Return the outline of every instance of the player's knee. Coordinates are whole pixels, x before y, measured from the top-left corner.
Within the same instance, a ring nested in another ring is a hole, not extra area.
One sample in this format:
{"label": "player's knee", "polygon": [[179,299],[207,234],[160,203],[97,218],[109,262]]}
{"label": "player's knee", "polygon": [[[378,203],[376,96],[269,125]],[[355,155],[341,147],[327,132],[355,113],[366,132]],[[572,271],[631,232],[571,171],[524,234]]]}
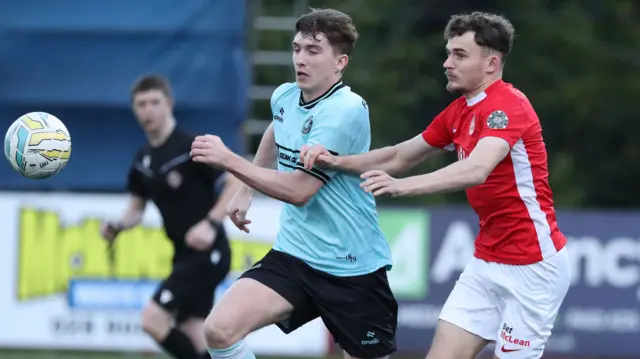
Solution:
{"label": "player's knee", "polygon": [[488,343],[488,341],[477,335],[471,333],[454,324],[440,320],[437,325],[435,335],[433,341],[427,354],[426,359],[474,359],[479,353]]}
{"label": "player's knee", "polygon": [[222,349],[229,348],[238,341],[242,339],[242,335],[236,331],[231,321],[222,317],[217,316],[213,313],[207,317],[204,326],[204,333],[208,347],[216,349]]}
{"label": "player's knee", "polygon": [[142,313],[142,329],[153,338],[157,341],[162,341],[170,331],[171,327],[171,316],[167,313],[155,303],[151,302],[145,307]]}

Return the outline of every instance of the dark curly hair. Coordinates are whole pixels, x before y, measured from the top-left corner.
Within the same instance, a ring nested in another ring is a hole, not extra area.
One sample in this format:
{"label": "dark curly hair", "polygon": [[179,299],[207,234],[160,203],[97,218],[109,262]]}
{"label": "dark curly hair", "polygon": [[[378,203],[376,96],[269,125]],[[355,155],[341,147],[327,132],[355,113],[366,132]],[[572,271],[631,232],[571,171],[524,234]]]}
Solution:
{"label": "dark curly hair", "polygon": [[461,14],[452,16],[447,25],[444,32],[444,36],[445,40],[449,40],[454,37],[462,35],[468,32],[475,32],[475,42],[482,47],[491,49],[501,53],[505,57],[512,51],[513,44],[515,33],[514,27],[508,19],[499,15],[481,12],[474,12],[469,14]]}
{"label": "dark curly hair", "polygon": [[317,9],[311,8],[310,12],[299,17],[295,25],[295,31],[309,37],[316,39],[319,34],[324,34],[336,52],[348,55],[353,51],[358,37],[357,31],[350,16],[337,10],[331,9]]}

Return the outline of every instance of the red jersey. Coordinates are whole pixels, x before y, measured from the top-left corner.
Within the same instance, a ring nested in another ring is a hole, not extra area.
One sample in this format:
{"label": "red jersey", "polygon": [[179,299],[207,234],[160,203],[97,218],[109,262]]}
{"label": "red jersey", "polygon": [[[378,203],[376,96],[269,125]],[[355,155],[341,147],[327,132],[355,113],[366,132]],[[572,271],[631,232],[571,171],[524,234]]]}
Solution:
{"label": "red jersey", "polygon": [[468,201],[479,217],[480,230],[475,243],[475,257],[488,261],[516,265],[523,265],[535,263],[553,255],[565,246],[566,238],[558,228],[548,176],[547,155],[539,119],[525,95],[508,83],[499,80],[491,85],[482,93],[471,99],[463,97],[457,99],[438,115],[422,134],[428,144],[435,147],[457,151],[459,160],[465,159],[474,149],[479,140],[485,137],[498,137],[504,139],[511,148],[510,152],[495,168],[484,183],[466,190]]}

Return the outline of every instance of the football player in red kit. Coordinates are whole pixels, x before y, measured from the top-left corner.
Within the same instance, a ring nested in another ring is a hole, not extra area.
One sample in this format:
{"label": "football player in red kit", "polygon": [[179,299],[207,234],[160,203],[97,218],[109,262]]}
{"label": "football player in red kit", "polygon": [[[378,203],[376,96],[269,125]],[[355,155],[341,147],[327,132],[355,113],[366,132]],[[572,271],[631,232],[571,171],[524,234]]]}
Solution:
{"label": "football player in red kit", "polygon": [[[547,156],[540,122],[531,104],[524,94],[502,79],[503,66],[513,44],[514,28],[508,20],[498,15],[477,12],[452,17],[445,30],[447,58],[444,64],[448,81],[447,91],[463,94],[437,116],[422,134],[400,144],[353,156],[333,156],[320,145],[302,148],[300,156],[307,167],[320,166],[361,174],[362,188],[376,196],[414,196],[465,189],[470,204],[479,217],[480,229],[475,245],[475,254],[464,270],[443,307],[432,345],[426,359],[473,359],[488,342],[496,342],[495,357],[504,359],[517,358],[540,358],[551,332],[555,318],[568,290],[570,282],[570,267],[565,237],[558,228],[548,176]],[[457,151],[458,161],[442,169],[425,175],[403,178],[391,177],[409,170],[423,160],[444,151]]]}

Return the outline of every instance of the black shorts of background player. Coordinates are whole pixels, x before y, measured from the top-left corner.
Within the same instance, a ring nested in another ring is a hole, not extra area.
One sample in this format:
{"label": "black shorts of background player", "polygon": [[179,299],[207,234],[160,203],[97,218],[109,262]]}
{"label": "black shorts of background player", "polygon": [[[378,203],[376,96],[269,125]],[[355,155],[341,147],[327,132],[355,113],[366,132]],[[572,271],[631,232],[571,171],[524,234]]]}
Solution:
{"label": "black shorts of background player", "polygon": [[[134,227],[140,223],[148,200],[152,200],[161,213],[166,234],[174,244],[173,270],[160,286],[143,311],[142,320],[143,329],[168,353],[179,359],[209,358],[203,334],[204,320],[213,306],[215,288],[228,274],[230,267],[230,248],[222,223],[228,202],[235,192],[240,182],[233,177],[209,166],[192,162],[189,153],[194,136],[177,126],[173,114],[171,89],[167,79],[156,75],[143,77],[134,84],[132,91],[133,110],[148,139],[148,143],[141,148],[136,155],[128,176],[129,203],[119,221],[104,223],[100,231],[106,239],[113,240],[119,232]],[[224,180],[224,186],[219,196],[215,190],[215,185]]]}

